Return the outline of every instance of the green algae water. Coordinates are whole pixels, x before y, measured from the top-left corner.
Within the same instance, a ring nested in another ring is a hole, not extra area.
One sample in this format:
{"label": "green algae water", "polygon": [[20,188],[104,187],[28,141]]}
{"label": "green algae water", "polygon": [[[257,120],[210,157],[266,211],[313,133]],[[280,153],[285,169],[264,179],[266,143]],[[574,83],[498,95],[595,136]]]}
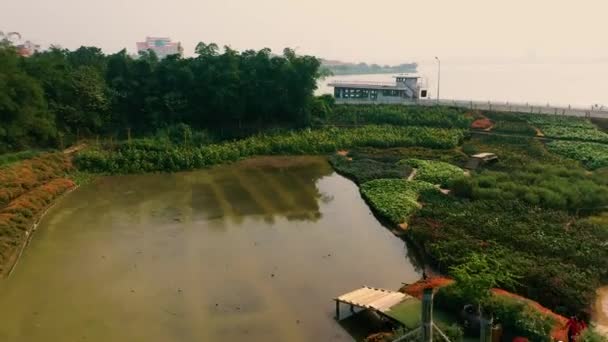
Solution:
{"label": "green algae water", "polygon": [[333,297],[363,285],[396,289],[403,282],[412,282],[420,278],[403,241],[394,236],[374,218],[352,182],[334,173],[323,158],[299,157],[295,158],[264,158],[195,172],[104,177],[62,198],[46,215],[12,275],[0,281],[0,341],[334,341],[353,341],[352,337],[334,319]]}

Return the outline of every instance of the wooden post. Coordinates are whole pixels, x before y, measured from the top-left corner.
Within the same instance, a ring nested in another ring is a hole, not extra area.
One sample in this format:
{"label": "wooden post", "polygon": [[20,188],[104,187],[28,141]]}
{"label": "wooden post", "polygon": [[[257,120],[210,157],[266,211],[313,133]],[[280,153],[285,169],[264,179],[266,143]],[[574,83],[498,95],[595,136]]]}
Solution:
{"label": "wooden post", "polygon": [[432,327],[433,305],[433,288],[424,289],[422,301],[422,342],[430,342],[433,340],[432,335]]}
{"label": "wooden post", "polygon": [[335,302],[336,302],[336,320],[340,320],[340,303],[337,299]]}
{"label": "wooden post", "polygon": [[480,318],[480,342],[491,342],[492,340],[492,329],[493,321],[492,317],[489,317],[484,313],[483,312]]}

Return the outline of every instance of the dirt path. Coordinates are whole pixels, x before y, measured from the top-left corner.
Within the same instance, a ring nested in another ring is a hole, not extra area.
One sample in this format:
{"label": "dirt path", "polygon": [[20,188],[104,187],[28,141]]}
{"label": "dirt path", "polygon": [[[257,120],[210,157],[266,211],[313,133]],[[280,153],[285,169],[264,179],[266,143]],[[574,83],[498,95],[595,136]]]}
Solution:
{"label": "dirt path", "polygon": [[418,170],[414,168],[410,174],[407,179],[407,181],[411,181],[415,178],[417,171]]}
{"label": "dirt path", "polygon": [[63,151],[64,154],[72,154],[77,152],[83,149],[87,146],[85,143],[80,143],[82,144],[75,145],[68,148]]}
{"label": "dirt path", "polygon": [[598,294],[593,312],[593,319],[597,325],[597,331],[603,335],[608,338],[608,286],[598,289],[597,294]]}

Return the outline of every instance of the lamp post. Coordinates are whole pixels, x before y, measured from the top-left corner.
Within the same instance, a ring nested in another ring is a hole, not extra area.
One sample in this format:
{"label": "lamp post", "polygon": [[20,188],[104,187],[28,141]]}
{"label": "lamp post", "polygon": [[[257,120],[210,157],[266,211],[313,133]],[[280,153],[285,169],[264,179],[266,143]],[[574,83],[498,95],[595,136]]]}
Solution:
{"label": "lamp post", "polygon": [[441,66],[441,62],[440,60],[436,55],[435,58],[437,60],[438,64],[438,73],[437,90],[437,102],[439,102],[440,96],[440,84]]}

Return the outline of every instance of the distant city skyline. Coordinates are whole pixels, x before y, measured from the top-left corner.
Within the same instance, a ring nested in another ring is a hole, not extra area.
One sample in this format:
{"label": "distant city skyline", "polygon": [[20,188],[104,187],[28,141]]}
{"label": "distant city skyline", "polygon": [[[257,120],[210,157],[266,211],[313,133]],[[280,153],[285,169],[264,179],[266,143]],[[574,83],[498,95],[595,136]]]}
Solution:
{"label": "distant city skyline", "polygon": [[453,63],[569,62],[608,62],[608,46],[604,37],[606,5],[604,0],[583,0],[576,2],[556,0],[514,0],[510,1],[472,0],[455,1],[445,0],[414,1],[390,0],[371,6],[368,2],[337,0],[329,2],[318,0],[299,1],[291,0],[227,0],[220,2],[177,0],[167,6],[166,2],[157,0],[105,1],[79,0],[57,0],[51,1],[22,0],[12,2],[0,12],[1,31],[17,31],[45,47],[53,43],[72,50],[82,45],[101,47],[105,53],[113,53],[125,48],[134,54],[136,42],[147,36],[168,36],[182,43],[185,55],[192,55],[198,41],[229,45],[237,50],[269,48],[278,53],[285,47],[297,49],[298,53],[351,62],[394,64],[411,61],[431,62],[436,54]]}

